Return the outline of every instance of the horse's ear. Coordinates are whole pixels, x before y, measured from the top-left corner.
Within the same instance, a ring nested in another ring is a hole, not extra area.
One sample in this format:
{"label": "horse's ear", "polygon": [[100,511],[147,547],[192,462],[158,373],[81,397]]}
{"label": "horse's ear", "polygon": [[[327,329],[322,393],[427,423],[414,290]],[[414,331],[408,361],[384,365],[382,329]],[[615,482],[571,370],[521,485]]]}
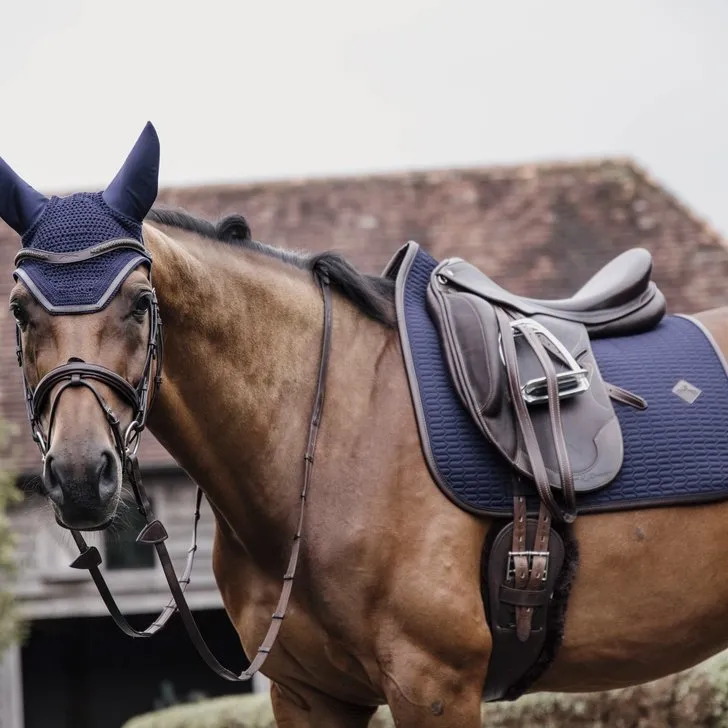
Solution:
{"label": "horse's ear", "polygon": [[0,217],[21,236],[27,231],[43,212],[47,203],[48,199],[19,177],[5,161],[0,157]]}
{"label": "horse's ear", "polygon": [[103,199],[111,208],[136,221],[141,223],[151,208],[157,196],[160,155],[159,139],[155,129],[151,122],[147,123],[123,165],[115,177],[103,193]]}

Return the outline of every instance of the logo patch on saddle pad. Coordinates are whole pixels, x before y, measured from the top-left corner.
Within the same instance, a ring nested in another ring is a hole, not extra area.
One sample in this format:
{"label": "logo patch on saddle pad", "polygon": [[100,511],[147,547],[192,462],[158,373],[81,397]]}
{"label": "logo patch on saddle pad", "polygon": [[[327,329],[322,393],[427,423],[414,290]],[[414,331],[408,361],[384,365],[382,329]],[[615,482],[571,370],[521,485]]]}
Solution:
{"label": "logo patch on saddle pad", "polygon": [[689,404],[694,403],[703,391],[682,378],[674,386],[671,391],[679,397]]}
{"label": "logo patch on saddle pad", "polygon": [[16,257],[15,279],[22,281],[42,306],[50,313],[87,313],[101,310],[113,297],[129,273],[141,264],[151,265],[151,256],[143,247],[142,222],[155,200],[158,188],[159,140],[153,126],[148,123],[116,176],[103,192],[73,194],[66,197],[53,196],[49,200],[23,180],[0,157],[0,217],[22,237],[22,249]]}

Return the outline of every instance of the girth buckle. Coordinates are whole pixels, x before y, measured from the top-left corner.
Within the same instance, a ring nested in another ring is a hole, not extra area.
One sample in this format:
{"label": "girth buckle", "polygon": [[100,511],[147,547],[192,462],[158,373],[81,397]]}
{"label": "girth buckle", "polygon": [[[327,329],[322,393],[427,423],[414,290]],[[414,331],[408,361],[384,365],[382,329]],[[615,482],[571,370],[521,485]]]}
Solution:
{"label": "girth buckle", "polygon": [[545,559],[545,565],[541,581],[546,582],[548,574],[548,569],[550,552],[546,551],[535,551],[529,550],[527,551],[509,551],[506,569],[505,584],[512,584],[515,579],[515,557],[525,557],[527,561],[529,574],[533,567],[533,562],[534,558],[541,557]]}

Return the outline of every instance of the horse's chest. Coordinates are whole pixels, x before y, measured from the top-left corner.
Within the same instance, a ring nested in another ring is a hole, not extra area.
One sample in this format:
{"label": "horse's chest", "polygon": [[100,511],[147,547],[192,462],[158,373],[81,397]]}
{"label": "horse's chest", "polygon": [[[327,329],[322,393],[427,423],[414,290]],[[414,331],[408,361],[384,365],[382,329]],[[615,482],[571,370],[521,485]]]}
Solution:
{"label": "horse's chest", "polygon": [[[322,613],[314,612],[294,598],[291,602],[276,646],[271,653],[267,666],[269,676],[284,684],[293,680],[304,683],[338,696],[342,700],[357,702],[378,702],[379,697],[364,663],[369,661],[360,647],[341,637],[338,628],[334,632],[328,622],[340,622],[330,608]],[[273,600],[262,602],[252,601],[243,607],[237,628],[248,654],[252,655],[263,638],[277,602]]]}
{"label": "horse's chest", "polygon": [[[265,665],[264,672],[274,680],[285,684],[293,680],[309,684],[347,700],[363,702],[378,702],[380,697],[364,664],[369,662],[364,645],[356,644],[340,636],[349,633],[346,624],[356,615],[344,614],[344,605],[333,599],[325,599],[314,607],[303,602],[297,595],[319,592],[306,572],[302,570],[297,576],[289,607],[277,641]],[[215,559],[215,573],[226,610],[240,638],[247,657],[251,659],[264,639],[277,606],[282,586],[281,581],[261,573],[246,555],[239,555],[234,559]]]}

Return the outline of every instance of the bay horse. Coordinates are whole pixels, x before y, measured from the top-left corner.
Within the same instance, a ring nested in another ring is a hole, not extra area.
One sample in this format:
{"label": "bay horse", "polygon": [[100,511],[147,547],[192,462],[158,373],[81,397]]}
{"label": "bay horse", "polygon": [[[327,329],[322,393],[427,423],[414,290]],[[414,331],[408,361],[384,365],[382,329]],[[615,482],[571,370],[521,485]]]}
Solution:
{"label": "bay horse", "polygon": [[[281,728],[364,728],[379,705],[389,704],[397,727],[479,727],[481,699],[492,644],[480,591],[481,552],[491,521],[462,511],[436,488],[422,453],[396,327],[392,283],[382,278],[362,274],[336,254],[305,255],[252,241],[241,218],[228,218],[215,225],[180,212],[151,209],[157,191],[158,141],[150,126],[99,203],[119,212],[120,225],[136,216],[145,253],[106,290],[102,307],[51,313],[41,299],[51,297],[30,274],[18,275],[9,301],[19,332],[24,374],[31,389],[58,367],[93,363],[136,386],[145,371],[153,290],[157,297],[165,350],[161,380],[151,380],[155,397],[148,414],[148,427],[204,492],[216,517],[213,568],[225,608],[249,657],[263,640],[276,607],[293,535],[297,530],[309,421],[319,382],[325,300],[320,280],[330,282],[332,323],[327,381],[296,578],[284,624],[263,671],[270,679],[275,718]],[[669,507],[583,516],[573,526],[581,554],[558,658],[531,691],[601,691],[651,680],[694,665],[728,645],[728,580],[724,567],[728,502],[713,505]],[[133,421],[134,409],[112,378],[73,388],[55,380],[39,414],[39,425],[47,435],[42,482],[61,526],[82,531],[106,527],[117,510],[123,472],[105,402],[119,419],[121,432]],[[27,240],[55,219],[42,216],[47,201],[5,167],[0,172],[0,215]],[[728,310],[696,314],[728,355]]]}

